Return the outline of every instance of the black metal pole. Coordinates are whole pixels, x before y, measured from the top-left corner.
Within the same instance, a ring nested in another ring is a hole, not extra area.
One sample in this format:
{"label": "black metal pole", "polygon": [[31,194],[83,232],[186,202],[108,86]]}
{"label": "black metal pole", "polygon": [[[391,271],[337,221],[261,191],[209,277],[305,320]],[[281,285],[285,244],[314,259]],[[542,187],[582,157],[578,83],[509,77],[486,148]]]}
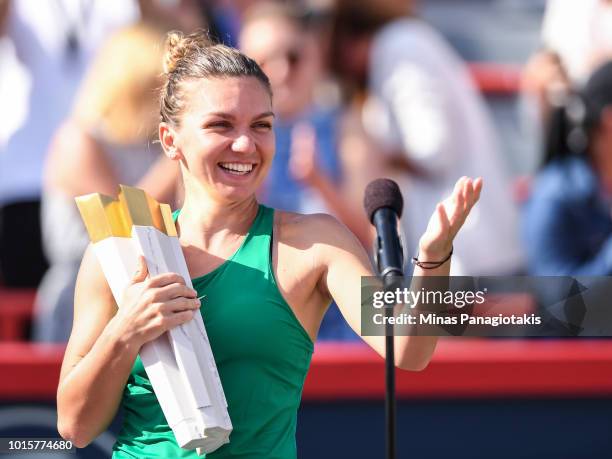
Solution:
{"label": "black metal pole", "polygon": [[385,373],[386,387],[386,399],[385,403],[386,421],[386,455],[387,459],[395,459],[395,435],[396,413],[395,388],[395,383],[394,346],[393,335],[386,337],[386,369]]}
{"label": "black metal pole", "polygon": [[[393,325],[392,326],[387,319],[385,327],[385,404],[386,430],[386,459],[395,459],[396,455],[396,402],[395,379],[394,335]],[[383,282],[386,290],[397,284],[398,279],[401,279],[396,270],[395,272],[390,272],[383,276]],[[387,305],[385,308],[385,317],[394,317],[394,305]]]}
{"label": "black metal pole", "polygon": [[[385,290],[395,287],[399,287],[403,278],[403,253],[397,230],[397,215],[393,209],[384,207],[377,210],[373,215],[372,221],[377,231],[377,267],[378,273],[382,278]],[[386,459],[396,459],[396,405],[395,382],[394,333],[394,328],[387,319],[385,327],[385,407],[386,429]],[[395,304],[385,306],[385,314],[387,318],[394,317]]]}

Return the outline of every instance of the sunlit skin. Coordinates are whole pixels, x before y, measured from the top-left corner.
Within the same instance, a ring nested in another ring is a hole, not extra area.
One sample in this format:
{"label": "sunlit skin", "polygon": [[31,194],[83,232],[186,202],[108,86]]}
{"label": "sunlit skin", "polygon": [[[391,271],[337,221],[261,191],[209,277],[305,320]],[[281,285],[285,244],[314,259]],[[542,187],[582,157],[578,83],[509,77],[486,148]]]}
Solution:
{"label": "sunlit skin", "polygon": [[[185,201],[178,221],[183,245],[208,249],[211,243],[225,246],[227,241],[223,234],[228,233],[233,240],[228,249],[230,253],[239,241],[233,234],[244,234],[257,211],[255,193],[267,174],[274,155],[274,143],[272,101],[268,91],[260,81],[253,77],[237,78],[215,78],[192,81],[184,85],[185,98],[189,101],[177,125],[160,123],[159,135],[166,154],[172,159],[180,161],[185,187]],[[222,167],[230,163],[252,167],[251,171],[244,175],[233,174]]]}
{"label": "sunlit skin", "polygon": [[[274,117],[270,95],[261,82],[254,78],[225,78],[201,79],[187,84],[184,89],[191,97],[178,126],[161,123],[159,130],[163,145],[172,158],[181,160],[187,198],[198,197],[203,194],[208,198],[227,204],[253,197],[255,191],[266,175],[274,154],[274,135],[272,127]],[[232,174],[222,167],[222,163],[236,163],[254,166],[252,171],[244,175]]]}

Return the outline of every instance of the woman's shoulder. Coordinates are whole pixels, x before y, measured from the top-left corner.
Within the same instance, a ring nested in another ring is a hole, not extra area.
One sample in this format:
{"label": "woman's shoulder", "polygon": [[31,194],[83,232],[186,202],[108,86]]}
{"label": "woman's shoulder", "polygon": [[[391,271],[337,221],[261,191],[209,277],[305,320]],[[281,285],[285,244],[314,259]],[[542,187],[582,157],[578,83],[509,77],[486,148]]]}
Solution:
{"label": "woman's shoulder", "polygon": [[329,229],[335,226],[340,227],[344,226],[333,216],[325,213],[318,213],[306,214],[277,209],[275,209],[275,224],[282,229],[301,229],[305,230],[320,229]]}
{"label": "woman's shoulder", "polygon": [[274,223],[275,231],[279,236],[279,241],[286,244],[300,246],[306,249],[314,247],[321,244],[326,245],[330,244],[340,247],[345,247],[358,243],[356,237],[350,232],[346,226],[333,216],[325,213],[303,214],[281,210],[276,210]]}

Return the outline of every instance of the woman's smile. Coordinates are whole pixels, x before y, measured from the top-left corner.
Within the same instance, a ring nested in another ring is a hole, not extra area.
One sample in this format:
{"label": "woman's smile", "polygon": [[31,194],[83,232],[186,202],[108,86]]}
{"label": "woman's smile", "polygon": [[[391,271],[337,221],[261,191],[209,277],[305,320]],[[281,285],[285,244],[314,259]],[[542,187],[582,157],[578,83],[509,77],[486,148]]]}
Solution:
{"label": "woman's smile", "polygon": [[246,177],[252,175],[257,166],[257,163],[233,162],[221,162],[217,164],[223,173],[236,177]]}

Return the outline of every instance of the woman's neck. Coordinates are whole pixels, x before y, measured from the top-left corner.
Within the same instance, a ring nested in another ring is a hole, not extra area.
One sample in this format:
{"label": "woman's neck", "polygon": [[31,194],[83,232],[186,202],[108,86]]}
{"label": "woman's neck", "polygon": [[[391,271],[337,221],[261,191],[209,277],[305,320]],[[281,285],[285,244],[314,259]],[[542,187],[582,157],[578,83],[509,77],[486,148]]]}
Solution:
{"label": "woman's neck", "polygon": [[219,239],[246,234],[257,214],[259,206],[254,195],[243,201],[232,203],[219,203],[208,197],[199,196],[186,192],[185,202],[177,220],[177,224],[180,238],[183,243],[205,249],[216,243]]}

